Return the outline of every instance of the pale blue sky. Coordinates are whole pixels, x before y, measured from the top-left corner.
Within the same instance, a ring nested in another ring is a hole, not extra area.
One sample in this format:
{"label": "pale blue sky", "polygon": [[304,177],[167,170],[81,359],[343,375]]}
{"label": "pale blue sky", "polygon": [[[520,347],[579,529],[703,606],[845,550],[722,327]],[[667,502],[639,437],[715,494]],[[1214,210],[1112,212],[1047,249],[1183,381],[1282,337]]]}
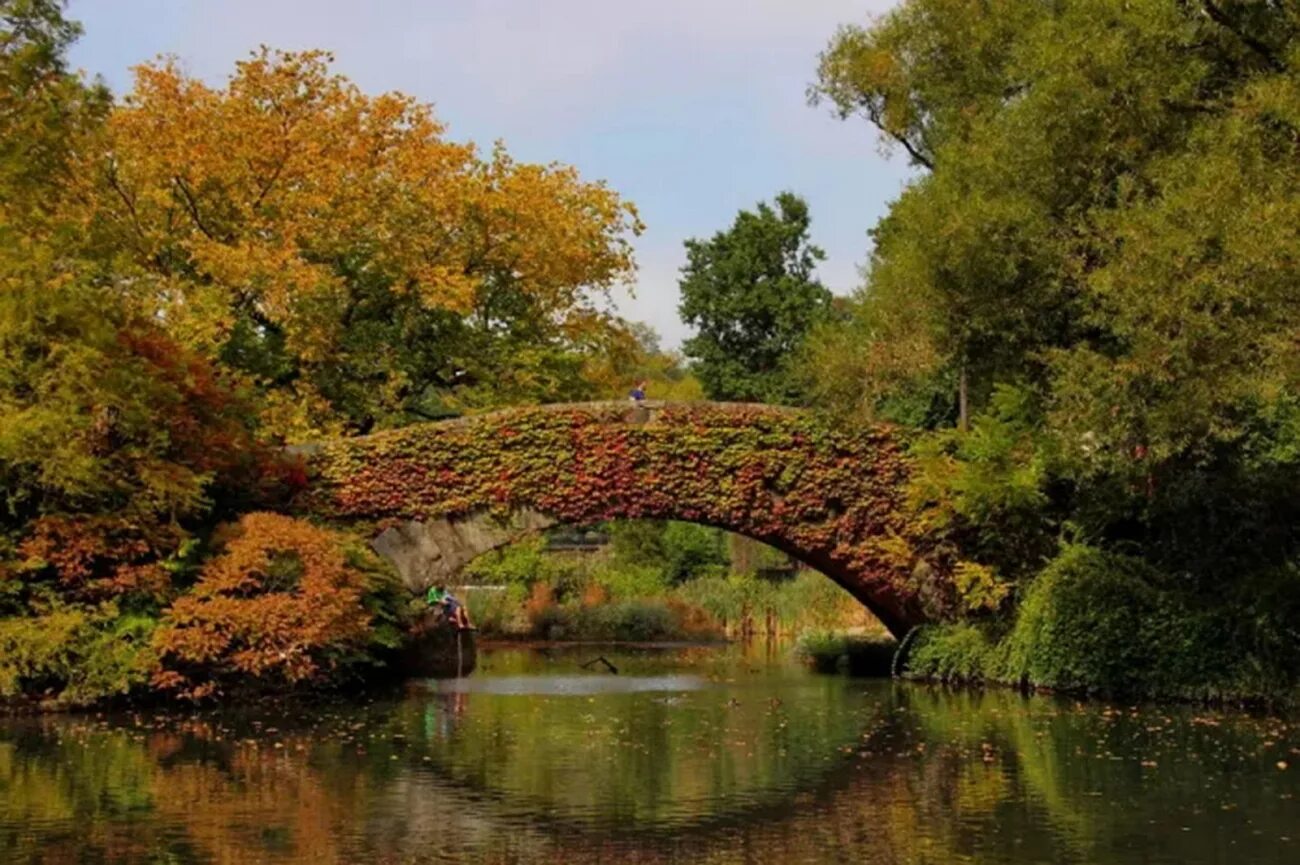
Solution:
{"label": "pale blue sky", "polygon": [[569,162],[590,179],[601,178],[639,206],[648,231],[636,242],[640,271],[633,298],[617,295],[622,314],[652,324],[672,347],[688,333],[677,317],[677,273],[684,260],[683,239],[711,234],[731,221],[736,211],[787,188],[809,199],[815,240],[829,255],[818,273],[836,294],[855,287],[870,244],[866,234],[909,176],[904,158],[883,159],[872,131],[863,120],[841,122],[804,101],[818,53],[840,23],[860,21],[890,5],[890,0],[659,0],[631,3],[614,0],[206,0],[72,0],[69,15],[82,21],[87,32],[72,54],[75,66],[104,77],[118,94],[129,88],[131,65],[163,53],[176,54],[190,73],[220,84],[238,60],[261,43],[285,49],[325,48],[336,54],[336,68],[368,91],[400,90],[432,103],[454,139],[471,139],[485,146],[500,137],[518,159]]}

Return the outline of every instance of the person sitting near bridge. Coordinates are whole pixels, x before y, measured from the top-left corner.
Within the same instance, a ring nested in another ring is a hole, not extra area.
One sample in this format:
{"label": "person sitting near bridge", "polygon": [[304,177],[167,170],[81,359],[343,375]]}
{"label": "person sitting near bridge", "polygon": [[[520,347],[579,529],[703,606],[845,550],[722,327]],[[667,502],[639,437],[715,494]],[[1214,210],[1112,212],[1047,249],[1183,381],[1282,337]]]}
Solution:
{"label": "person sitting near bridge", "polygon": [[430,607],[440,607],[445,621],[450,623],[459,630],[476,630],[469,618],[466,607],[462,604],[441,585],[431,587],[426,597],[426,601]]}
{"label": "person sitting near bridge", "polygon": [[644,401],[646,398],[645,388],[648,383],[646,380],[640,380],[635,386],[628,396],[631,400],[638,403]]}

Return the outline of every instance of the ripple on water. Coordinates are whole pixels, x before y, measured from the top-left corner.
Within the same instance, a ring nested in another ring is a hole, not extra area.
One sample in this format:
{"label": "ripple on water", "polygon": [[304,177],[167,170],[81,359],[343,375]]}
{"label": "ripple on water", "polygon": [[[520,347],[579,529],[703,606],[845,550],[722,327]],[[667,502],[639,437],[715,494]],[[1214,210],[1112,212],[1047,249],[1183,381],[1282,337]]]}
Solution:
{"label": "ripple on water", "polygon": [[544,676],[506,676],[490,678],[472,678],[428,680],[425,686],[440,693],[468,693],[528,696],[585,696],[605,694],[622,694],[646,692],[680,692],[697,691],[710,687],[710,683],[696,675],[636,676],[560,675]]}

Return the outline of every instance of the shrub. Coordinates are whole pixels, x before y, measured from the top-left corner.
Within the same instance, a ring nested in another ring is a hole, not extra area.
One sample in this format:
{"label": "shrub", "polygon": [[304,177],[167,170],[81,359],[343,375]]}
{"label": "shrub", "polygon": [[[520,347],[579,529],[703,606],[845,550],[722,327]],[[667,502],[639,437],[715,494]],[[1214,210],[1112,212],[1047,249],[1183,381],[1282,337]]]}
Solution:
{"label": "shrub", "polygon": [[1117,694],[1139,694],[1187,696],[1222,696],[1238,689],[1240,651],[1222,613],[1192,606],[1188,593],[1167,589],[1165,576],[1144,561],[1082,545],[1067,546],[1036,579],[1025,596],[1006,648],[1002,677],[1036,686]]}
{"label": "shrub", "polygon": [[593,605],[548,603],[534,608],[530,617],[532,633],[539,638],[559,640],[589,640],[646,642],[697,638],[716,635],[718,631],[717,623],[703,611],[678,602],[655,599],[634,599],[605,602]]}
{"label": "shrub", "polygon": [[1079,545],[1065,548],[1036,578],[1023,599],[1014,628],[1008,642],[1007,673],[1030,684],[1064,688],[1088,687],[1112,691],[1134,691],[1142,678],[1150,675],[1153,661],[1147,630],[1161,609],[1154,581],[1158,576],[1141,561]]}
{"label": "shrub", "polygon": [[592,621],[590,632],[603,638],[633,641],[646,641],[680,639],[685,636],[683,628],[672,610],[664,602],[641,600],[614,602],[597,608],[586,608]]}
{"label": "shrub", "polygon": [[46,699],[60,706],[84,706],[106,698],[126,695],[146,683],[156,668],[156,656],[150,640],[156,621],[146,616],[121,616],[114,603],[91,609],[56,604],[41,615],[0,619],[0,697],[13,698],[25,695]]}
{"label": "shrub", "polygon": [[997,678],[996,659],[999,645],[982,627],[969,623],[927,627],[919,632],[906,654],[906,671],[911,676],[941,680],[977,683],[989,678]]}
{"label": "shrub", "polygon": [[1295,675],[1284,653],[1272,664],[1261,664],[1260,640],[1267,640],[1268,622],[1253,630],[1243,630],[1231,612],[1236,602],[1197,606],[1193,594],[1170,585],[1168,577],[1140,559],[1077,544],[1067,547],[1035,578],[1023,598],[1010,632],[1000,640],[996,631],[999,620],[932,626],[920,632],[906,658],[907,675],[963,682],[996,681],[1038,688],[1111,695],[1179,697],[1197,699],[1232,699],[1283,694]]}
{"label": "shrub", "polygon": [[400,636],[401,594],[387,571],[349,539],[306,522],[270,513],[256,513],[244,517],[232,529],[219,555],[206,565],[192,591],[176,600],[166,612],[155,642],[163,665],[153,681],[160,687],[194,699],[214,694],[228,683],[253,681],[269,686],[319,681],[353,667],[379,663],[385,651],[394,648]]}
{"label": "shrub", "polygon": [[691,580],[674,590],[673,597],[704,610],[715,620],[739,625],[749,615],[756,628],[764,626],[766,610],[773,610],[779,629],[785,633],[795,633],[806,629],[826,631],[870,626],[875,621],[855,599],[824,575],[802,570],[794,580],[775,583],[749,575],[711,576]]}
{"label": "shrub", "polygon": [[562,569],[562,564],[545,552],[545,540],[541,537],[530,537],[480,556],[469,563],[461,574],[467,582],[488,585],[518,585],[529,586],[539,581],[551,581],[558,576],[557,571]]}
{"label": "shrub", "polygon": [[669,588],[669,583],[662,569],[652,566],[641,566],[612,563],[608,563],[596,568],[590,579],[606,590],[610,597],[620,600],[658,596],[664,594]]}
{"label": "shrub", "polygon": [[473,620],[481,635],[505,635],[518,633],[527,629],[527,624],[521,608],[527,596],[525,588],[521,585],[514,584],[487,591],[479,591],[465,599],[471,610]]}
{"label": "shrub", "polygon": [[17,551],[25,558],[21,568],[29,575],[49,571],[61,593],[69,598],[90,601],[123,596],[135,596],[151,601],[163,601],[171,590],[171,575],[163,563],[166,557],[181,547],[185,534],[174,524],[154,526],[146,533],[137,523],[118,517],[82,515],[77,517],[47,516],[34,520]]}
{"label": "shrub", "polygon": [[890,676],[891,663],[898,644],[893,638],[886,635],[860,635],[821,631],[812,631],[801,636],[795,647],[795,654],[815,671],[823,673],[842,672],[860,676]]}

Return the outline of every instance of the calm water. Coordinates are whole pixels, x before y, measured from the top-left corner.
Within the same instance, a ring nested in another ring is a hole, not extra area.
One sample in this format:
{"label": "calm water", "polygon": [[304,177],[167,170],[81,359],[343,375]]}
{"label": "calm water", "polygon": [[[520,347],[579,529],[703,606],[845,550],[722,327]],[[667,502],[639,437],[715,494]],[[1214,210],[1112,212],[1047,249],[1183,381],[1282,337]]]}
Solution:
{"label": "calm water", "polygon": [[[774,651],[730,649],[485,651],[473,679],[414,685],[402,699],[284,712],[25,719],[0,723],[0,863],[534,863],[1028,863],[1300,863],[1300,723],[1188,708],[1111,706],[995,693],[975,694],[806,674]],[[619,667],[618,676],[579,668],[599,653]]]}

